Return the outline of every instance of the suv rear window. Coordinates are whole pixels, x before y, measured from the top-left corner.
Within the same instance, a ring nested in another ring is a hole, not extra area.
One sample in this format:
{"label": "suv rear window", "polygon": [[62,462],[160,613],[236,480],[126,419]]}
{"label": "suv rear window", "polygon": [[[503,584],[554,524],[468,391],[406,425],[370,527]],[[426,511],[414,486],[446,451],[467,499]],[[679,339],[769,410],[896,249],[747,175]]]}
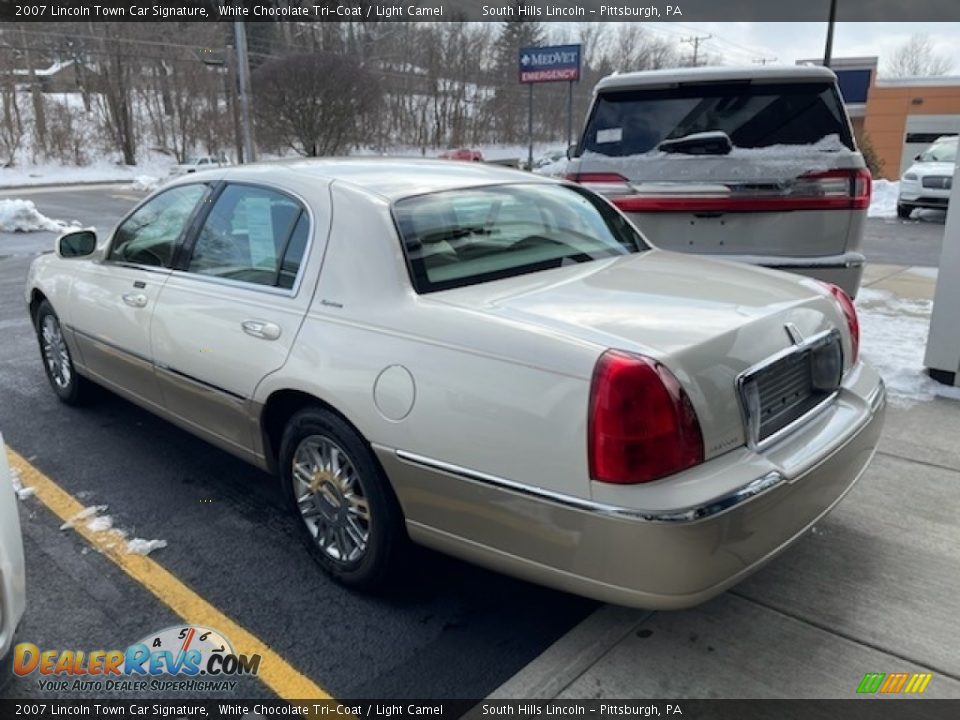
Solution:
{"label": "suv rear window", "polygon": [[762,84],[743,82],[724,82],[715,84],[683,85],[679,87],[609,92],[599,94],[578,150],[609,156],[626,156],[643,154],[655,149],[660,142],[706,131],[724,131],[737,148],[761,148],[776,145],[812,145],[831,135],[837,135],[847,148],[854,149],[849,126],[835,85],[831,82]]}
{"label": "suv rear window", "polygon": [[603,200],[582,188],[564,185],[517,184],[444,191],[400,200],[394,205],[393,212],[416,292],[423,293],[463,286],[641,251],[649,247],[628,221]]}

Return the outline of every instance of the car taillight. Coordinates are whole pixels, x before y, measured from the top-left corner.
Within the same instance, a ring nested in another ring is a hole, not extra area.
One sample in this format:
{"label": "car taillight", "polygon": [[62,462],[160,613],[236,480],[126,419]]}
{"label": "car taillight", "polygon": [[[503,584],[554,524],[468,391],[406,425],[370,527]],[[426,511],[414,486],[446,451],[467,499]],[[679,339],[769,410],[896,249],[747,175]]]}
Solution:
{"label": "car taillight", "polygon": [[860,325],[856,309],[853,301],[847,293],[840,287],[831,283],[823,282],[822,284],[826,287],[841,308],[846,319],[849,331],[852,350],[852,354],[851,365],[856,364],[859,355],[860,337]]}
{"label": "car taillight", "polygon": [[811,210],[843,210],[869,208],[872,184],[870,172],[866,168],[855,170],[834,170],[804,175],[797,178],[781,193],[773,194],[740,190],[736,191],[683,194],[684,193],[634,194],[611,197],[611,202],[624,212],[632,213],[655,212],[671,212],[694,213],[702,212],[723,213],[777,212]]}
{"label": "car taillight", "polygon": [[647,483],[678,472],[703,462],[704,458],[702,433],[695,411],[687,395],[674,375],[662,364],[647,357],[609,349],[598,360],[593,374],[589,404],[588,435],[589,472],[592,479],[601,482],[621,484]]}
{"label": "car taillight", "polygon": [[865,209],[869,207],[872,189],[872,176],[868,168],[862,168],[854,170],[833,170],[801,176],[794,184],[793,193],[816,197],[833,198],[845,203],[845,206],[851,209]]}
{"label": "car taillight", "polygon": [[621,174],[610,172],[575,172],[564,175],[565,179],[590,187],[594,191],[604,195],[617,194],[622,194],[626,192],[631,192],[631,187],[628,179]]}

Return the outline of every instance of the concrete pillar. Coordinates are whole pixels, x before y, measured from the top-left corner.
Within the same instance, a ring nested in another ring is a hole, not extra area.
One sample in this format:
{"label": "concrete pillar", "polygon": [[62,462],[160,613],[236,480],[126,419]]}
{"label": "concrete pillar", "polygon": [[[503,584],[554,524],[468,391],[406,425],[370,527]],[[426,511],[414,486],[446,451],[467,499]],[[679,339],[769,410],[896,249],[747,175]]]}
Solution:
{"label": "concrete pillar", "polygon": [[949,203],[930,328],[926,351],[925,364],[931,377],[947,385],[960,386],[960,155],[958,155]]}

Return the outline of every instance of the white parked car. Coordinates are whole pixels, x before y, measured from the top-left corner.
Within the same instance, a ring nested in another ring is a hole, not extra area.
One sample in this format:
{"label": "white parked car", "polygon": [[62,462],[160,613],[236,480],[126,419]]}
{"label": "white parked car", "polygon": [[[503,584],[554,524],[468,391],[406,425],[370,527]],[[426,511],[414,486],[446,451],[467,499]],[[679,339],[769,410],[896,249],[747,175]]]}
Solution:
{"label": "white parked car", "polygon": [[240,457],[277,474],[309,547],[324,568],[346,585],[380,585],[395,571],[408,539],[526,579],[615,603],[646,607],[682,607],[703,601],[742,579],[803,534],[846,494],[872,458],[882,424],[885,394],[879,375],[858,359],[858,323],[853,303],[841,289],[798,276],[652,249],[631,223],[604,199],[577,185],[477,163],[367,159],[254,165],[181,179],[146,199],[101,242],[88,230],[62,235],[56,252],[33,261],[25,293],[52,389],[64,402],[78,402],[91,382],[103,385]]}
{"label": "white parked car", "polygon": [[170,177],[176,177],[197,172],[229,166],[231,164],[228,158],[224,155],[216,156],[211,156],[197,156],[187,158],[185,162],[172,167],[169,173]]}
{"label": "white parked car", "polygon": [[790,271],[838,284],[853,297],[859,289],[865,258],[860,248],[872,185],[871,175],[856,144],[833,72],[827,68],[810,66],[767,66],[759,67],[700,67],[617,74],[599,81],[583,133],[566,170],[567,177],[606,195],[635,222],[651,243],[663,249],[714,256]]}
{"label": "white parked car", "polygon": [[25,582],[24,559],[16,496],[12,487],[11,474],[2,435],[0,435],[0,688],[13,676],[11,671],[14,645],[14,636],[25,610]]}
{"label": "white parked car", "polygon": [[918,155],[913,163],[901,177],[897,208],[899,218],[908,219],[916,208],[947,209],[952,186],[957,157],[958,143],[958,136],[946,136],[937,139],[931,146]]}

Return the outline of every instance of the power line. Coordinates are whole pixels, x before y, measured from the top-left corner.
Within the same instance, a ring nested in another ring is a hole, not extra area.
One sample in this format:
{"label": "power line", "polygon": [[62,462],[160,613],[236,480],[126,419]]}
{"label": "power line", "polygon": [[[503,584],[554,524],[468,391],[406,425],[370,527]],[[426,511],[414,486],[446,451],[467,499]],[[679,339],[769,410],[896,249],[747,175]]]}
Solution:
{"label": "power line", "polygon": [[686,38],[682,38],[680,42],[692,45],[693,48],[692,63],[693,67],[698,65],[698,60],[699,50],[701,43],[712,38],[713,36],[709,34],[705,35],[693,36]]}

